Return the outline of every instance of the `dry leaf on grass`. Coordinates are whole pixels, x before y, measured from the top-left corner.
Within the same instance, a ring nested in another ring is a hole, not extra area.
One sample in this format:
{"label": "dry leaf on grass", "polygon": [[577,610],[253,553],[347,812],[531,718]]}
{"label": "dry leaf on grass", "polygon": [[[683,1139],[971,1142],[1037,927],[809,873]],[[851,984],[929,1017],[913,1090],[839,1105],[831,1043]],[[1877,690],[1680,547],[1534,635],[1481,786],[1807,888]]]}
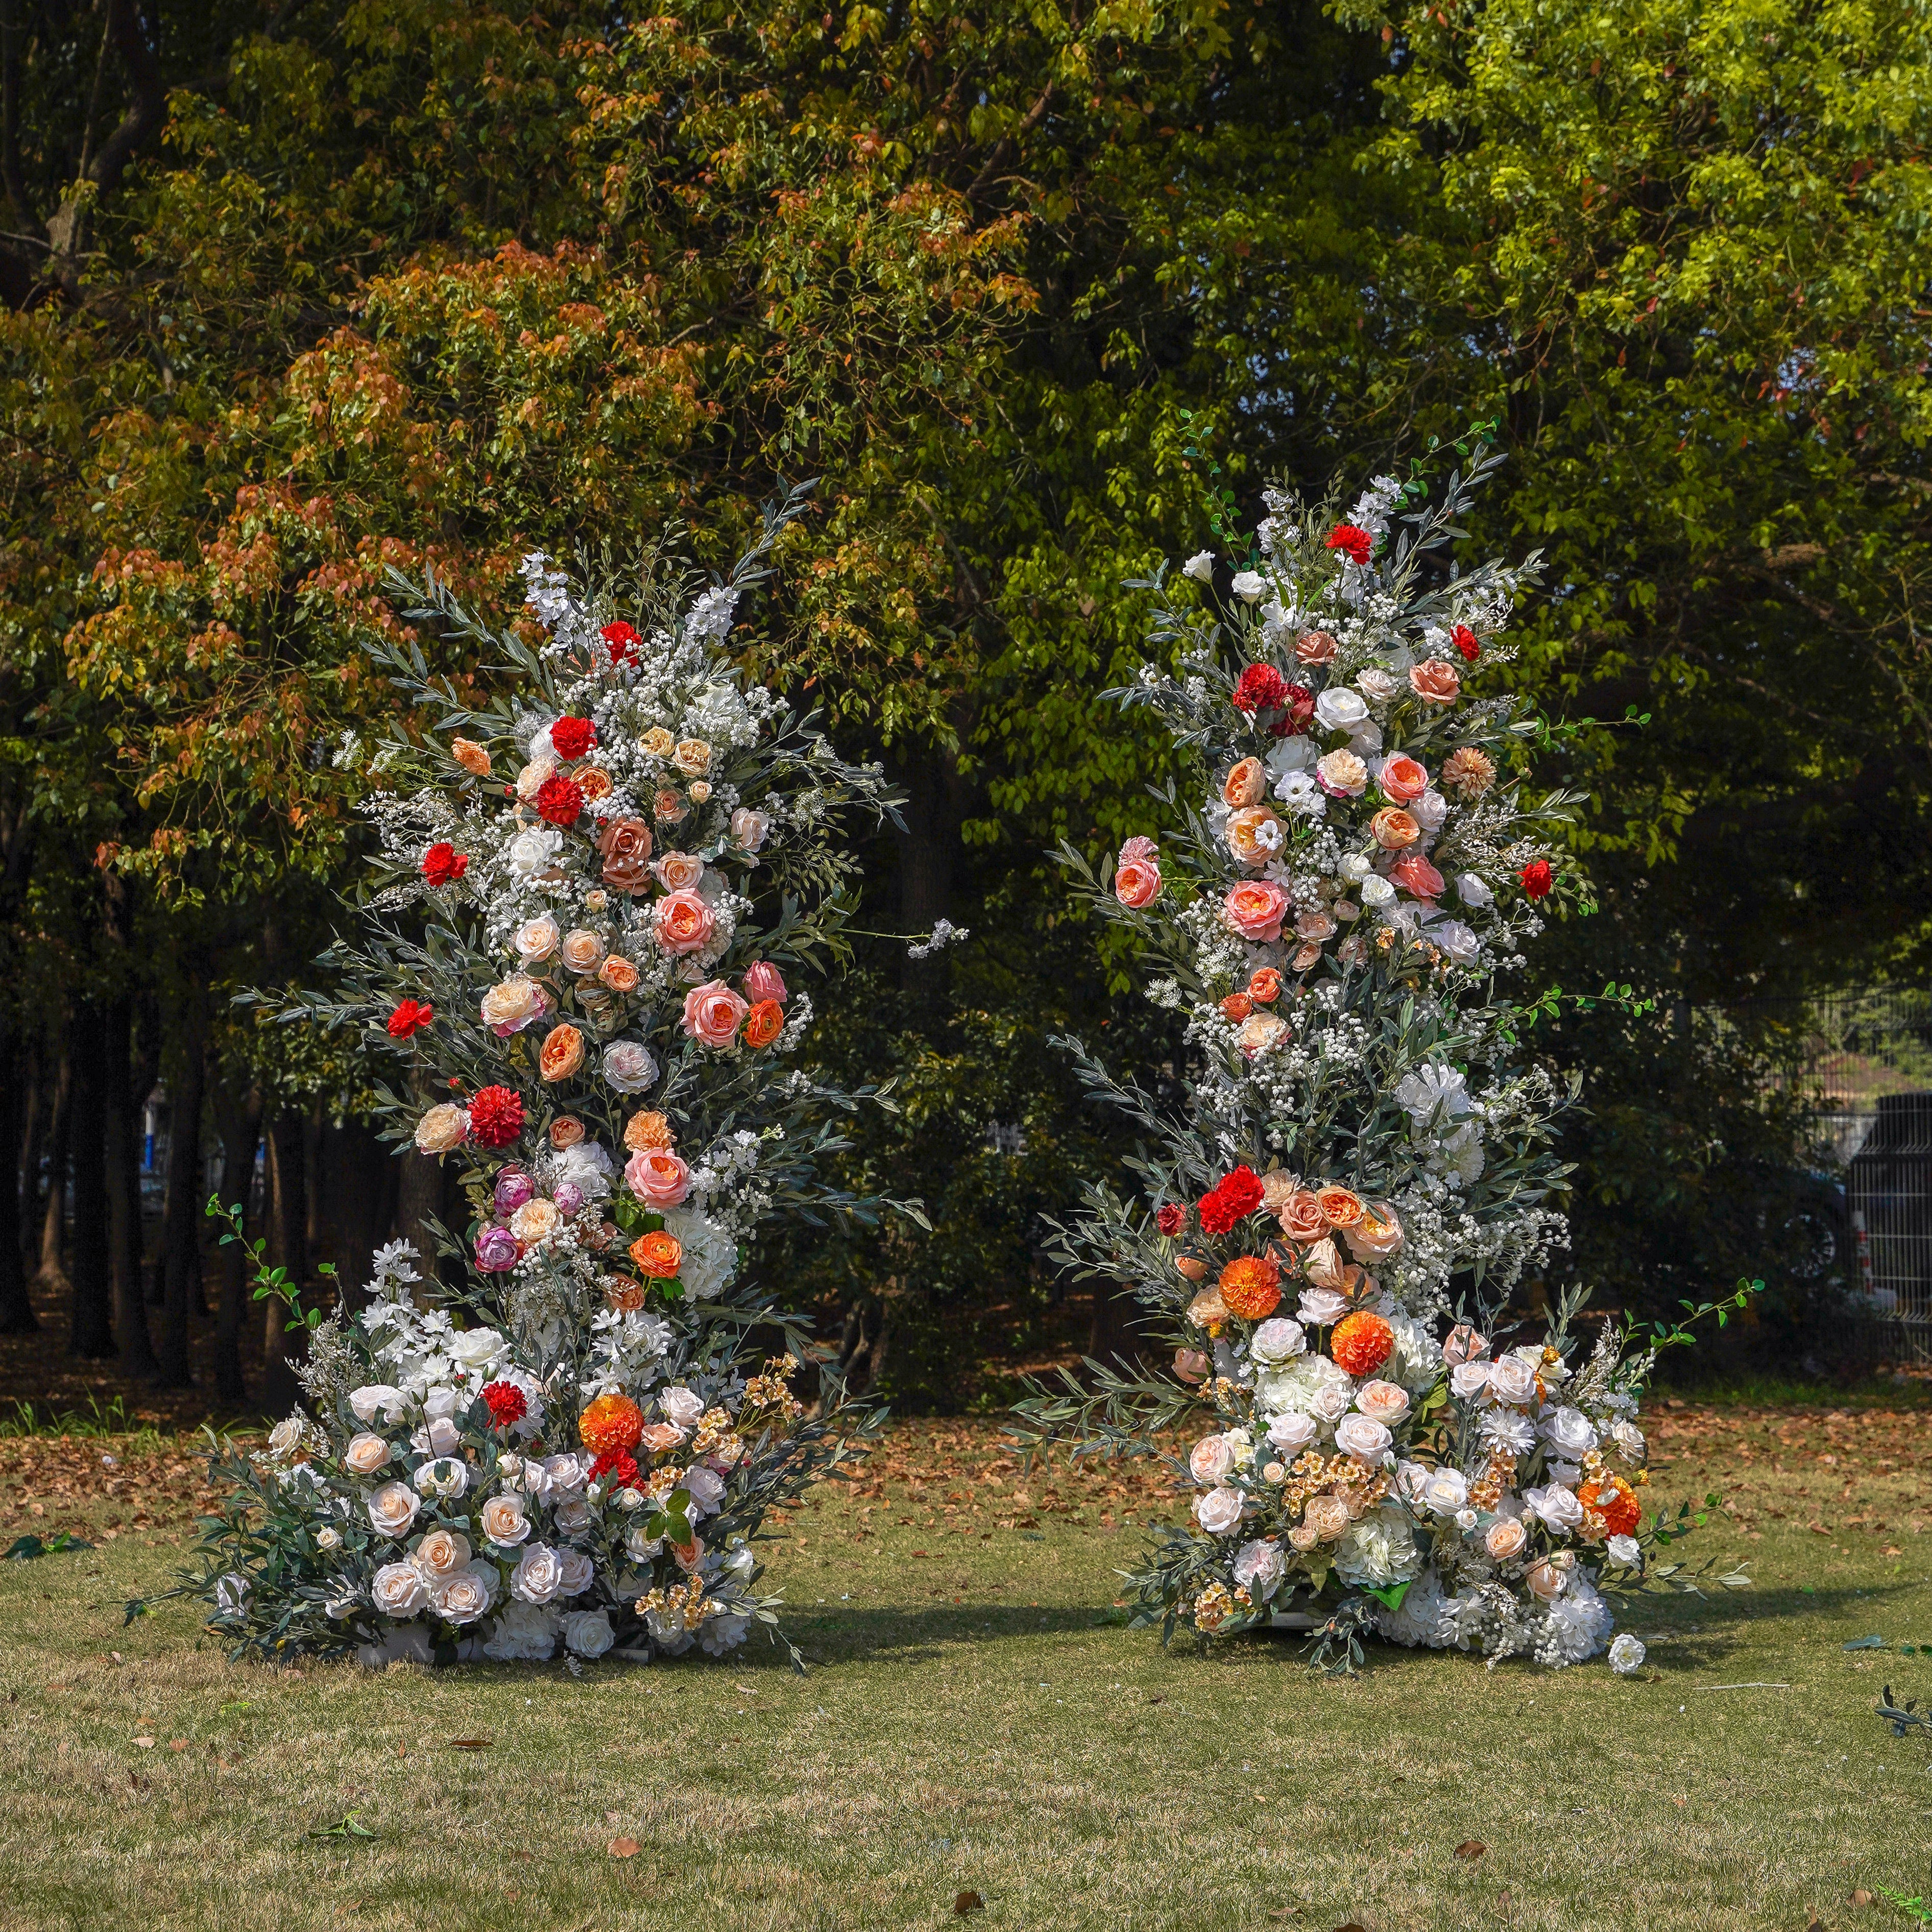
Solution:
{"label": "dry leaf on grass", "polygon": [[625,1836],[614,1838],[607,1846],[608,1856],[616,1859],[627,1859],[636,1856],[640,1850],[639,1842],[633,1838]]}
{"label": "dry leaf on grass", "polygon": [[1486,1848],[1484,1842],[1470,1839],[1460,1843],[1454,1848],[1454,1855],[1458,1859],[1472,1862],[1483,1857]]}
{"label": "dry leaf on grass", "polygon": [[956,1916],[967,1917],[985,1910],[985,1901],[976,1891],[967,1890],[960,1892],[955,1900],[953,1910]]}
{"label": "dry leaf on grass", "polygon": [[448,1741],[447,1748],[454,1750],[474,1750],[491,1748],[493,1741],[488,1738],[452,1739]]}

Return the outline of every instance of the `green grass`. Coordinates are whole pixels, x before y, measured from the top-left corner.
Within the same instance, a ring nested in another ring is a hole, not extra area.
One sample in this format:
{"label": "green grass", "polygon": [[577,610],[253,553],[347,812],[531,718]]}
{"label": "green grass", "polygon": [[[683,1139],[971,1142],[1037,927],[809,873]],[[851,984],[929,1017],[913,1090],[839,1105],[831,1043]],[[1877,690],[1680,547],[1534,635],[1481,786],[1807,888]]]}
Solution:
{"label": "green grass", "polygon": [[[1654,1642],[1645,1676],[1618,1679],[1601,1664],[1560,1674],[1378,1648],[1358,1681],[1311,1679],[1287,1639],[1172,1653],[1114,1620],[1112,1575],[1138,1533],[1118,1519],[1146,1498],[1108,1478],[988,1479],[989,1436],[898,1432],[896,1456],[938,1479],[824,1498],[796,1514],[772,1558],[813,1669],[802,1679],[762,1648],[716,1664],[392,1670],[230,1664],[178,1604],[122,1629],[122,1602],[160,1580],[178,1527],[129,1531],[84,1554],[0,1564],[0,1924],[23,1928],[898,1928],[952,1924],[960,1892],[982,1895],[986,1928],[1780,1928],[1910,1923],[1893,1905],[1850,1904],[1852,1891],[1932,1889],[1932,1755],[1922,1738],[1894,1739],[1871,1713],[1880,1684],[1932,1697],[1932,1657],[1843,1649],[1866,1634],[1932,1643],[1918,1418],[1806,1419],[1686,1411],[1658,1493],[1696,1492],[1726,1472],[1743,1514],[1711,1535],[1712,1551],[1749,1555],[1762,1581],[1748,1594],[1636,1606],[1624,1623]],[[127,1502],[79,1494],[28,1522],[32,1492],[0,1491],[0,1530],[95,1532]]]}

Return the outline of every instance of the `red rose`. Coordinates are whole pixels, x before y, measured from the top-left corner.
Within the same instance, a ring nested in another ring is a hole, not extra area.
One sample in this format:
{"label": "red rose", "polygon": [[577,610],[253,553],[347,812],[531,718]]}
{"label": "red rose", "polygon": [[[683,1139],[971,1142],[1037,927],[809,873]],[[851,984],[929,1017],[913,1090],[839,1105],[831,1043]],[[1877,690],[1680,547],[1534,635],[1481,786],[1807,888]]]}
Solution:
{"label": "red rose", "polygon": [[1156,1226],[1163,1235],[1171,1238],[1178,1234],[1184,1228],[1186,1220],[1186,1210],[1178,1204],[1167,1203],[1157,1208],[1155,1217]]}
{"label": "red rose", "polygon": [[512,1144],[520,1136],[524,1120],[524,1103],[514,1090],[500,1085],[492,1085],[480,1089],[470,1103],[471,1129],[476,1138],[486,1146],[499,1148]]}
{"label": "red rose", "polygon": [[1459,624],[1454,628],[1451,634],[1452,644],[1466,662],[1474,663],[1480,656],[1480,645],[1475,634],[1468,626]]}
{"label": "red rose", "polygon": [[589,720],[568,716],[559,718],[550,728],[551,742],[560,758],[572,760],[582,758],[596,742],[596,725]]}
{"label": "red rose", "polygon": [[1241,1165],[1222,1179],[1198,1204],[1203,1228],[1211,1234],[1226,1233],[1262,1204],[1263,1190],[1260,1180],[1247,1166]]}
{"label": "red rose", "polygon": [[1300,683],[1287,683],[1279,709],[1280,714],[1269,728],[1276,737],[1304,735],[1314,722],[1316,700],[1313,692]]}
{"label": "red rose", "polygon": [[1338,524],[1325,540],[1325,548],[1342,552],[1357,566],[1366,566],[1370,561],[1373,542],[1369,533],[1356,526],[1346,524]]}
{"label": "red rose", "polygon": [[1235,708],[1249,714],[1279,709],[1286,700],[1286,686],[1281,673],[1274,666],[1260,662],[1249,664],[1244,670],[1232,696]]}
{"label": "red rose", "polygon": [[600,1453],[592,1462],[589,1479],[593,1481],[608,1474],[616,1474],[618,1487],[634,1485],[638,1475],[638,1466],[630,1453],[622,1450],[608,1450]]}
{"label": "red rose", "polygon": [[1544,898],[1550,890],[1553,883],[1553,871],[1547,861],[1538,860],[1522,868],[1520,877],[1526,896],[1532,900]]}
{"label": "red rose", "polygon": [[527,1413],[527,1400],[524,1390],[514,1383],[498,1381],[485,1385],[481,1390],[482,1398],[489,1408],[494,1426],[504,1429],[523,1419]]}
{"label": "red rose", "polygon": [[423,876],[432,887],[440,887],[462,878],[467,868],[468,855],[457,853],[449,842],[440,842],[429,847],[421,864]]}
{"label": "red rose", "polygon": [[626,622],[619,620],[603,627],[601,634],[609,650],[611,662],[615,664],[633,660],[636,656],[640,639],[634,627]]}
{"label": "red rose", "polygon": [[410,1038],[413,1034],[430,1025],[434,1019],[434,1006],[406,998],[397,1005],[387,1022],[387,1030],[392,1037],[400,1041]]}
{"label": "red rose", "polygon": [[543,782],[537,794],[536,802],[539,815],[548,822],[565,828],[573,825],[582,812],[585,796],[580,788],[572,780],[555,773]]}

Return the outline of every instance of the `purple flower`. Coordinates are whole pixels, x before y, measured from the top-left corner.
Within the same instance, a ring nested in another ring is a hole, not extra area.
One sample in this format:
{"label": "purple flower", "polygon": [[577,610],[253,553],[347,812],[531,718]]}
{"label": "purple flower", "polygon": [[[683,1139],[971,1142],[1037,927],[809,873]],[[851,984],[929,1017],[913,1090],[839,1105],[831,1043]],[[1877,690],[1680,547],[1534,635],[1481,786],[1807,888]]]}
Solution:
{"label": "purple flower", "polygon": [[536,1190],[527,1174],[515,1168],[506,1168],[500,1173],[495,1183],[493,1205],[496,1215],[506,1220],[533,1197]]}
{"label": "purple flower", "polygon": [[479,1270],[487,1272],[506,1272],[514,1268],[518,1257],[519,1244],[507,1228],[494,1226],[484,1228],[476,1240],[476,1263]]}
{"label": "purple flower", "polygon": [[584,1196],[581,1188],[574,1182],[565,1180],[558,1183],[554,1190],[552,1198],[560,1214],[566,1217],[574,1215],[584,1204]]}

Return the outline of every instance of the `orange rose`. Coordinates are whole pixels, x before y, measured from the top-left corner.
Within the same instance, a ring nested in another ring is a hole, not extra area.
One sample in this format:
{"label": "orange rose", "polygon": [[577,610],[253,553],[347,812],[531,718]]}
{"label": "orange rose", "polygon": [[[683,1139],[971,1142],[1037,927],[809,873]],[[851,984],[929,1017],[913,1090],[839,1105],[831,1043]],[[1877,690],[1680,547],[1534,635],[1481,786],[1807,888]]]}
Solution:
{"label": "orange rose", "polygon": [[1360,1223],[1367,1210],[1366,1204],[1358,1196],[1342,1187],[1330,1185],[1316,1190],[1316,1201],[1322,1213],[1330,1227],[1346,1230]]}
{"label": "orange rose", "polygon": [[687,815],[688,808],[677,792],[668,789],[660,789],[656,794],[653,805],[653,817],[667,825],[676,825]]}
{"label": "orange rose", "polygon": [[1220,1002],[1220,1010],[1224,1018],[1232,1022],[1239,1022],[1247,1019],[1252,1010],[1252,1002],[1246,993],[1235,993],[1226,997]]}
{"label": "orange rose", "polygon": [[668,1233],[660,1231],[646,1233],[632,1244],[628,1252],[640,1274],[659,1280],[669,1280],[676,1276],[681,1264],[682,1250],[680,1242]]}
{"label": "orange rose", "polygon": [[462,736],[452,739],[450,748],[452,754],[464,769],[475,776],[487,776],[491,770],[491,760],[488,752],[481,746]]}
{"label": "orange rose", "polygon": [[548,1082],[569,1078],[581,1067],[584,1057],[584,1043],[581,1033],[572,1025],[561,1024],[552,1029],[543,1042],[540,1053],[540,1076]]}
{"label": "orange rose", "polygon": [[648,1292],[642,1284],[625,1276],[612,1276],[605,1277],[602,1283],[608,1307],[618,1312],[634,1312],[644,1307]]}
{"label": "orange rose", "polygon": [[1265,804],[1244,807],[1231,814],[1225,834],[1232,853],[1244,864],[1260,866],[1280,852],[1286,840],[1277,816]]}
{"label": "orange rose", "polygon": [[668,1149],[674,1144],[674,1136],[666,1115],[661,1112],[644,1111],[632,1115],[626,1124],[623,1135],[624,1144],[633,1152],[644,1152]]}
{"label": "orange rose", "polygon": [[1318,1196],[1312,1190],[1300,1190],[1293,1193],[1277,1213],[1284,1233],[1298,1243],[1309,1244],[1319,1240],[1328,1232],[1328,1223],[1322,1212]]}
{"label": "orange rose", "polygon": [[554,1150],[561,1151],[581,1143],[586,1136],[582,1121],[573,1115],[562,1114],[554,1118],[548,1130],[549,1142]]}
{"label": "orange rose", "polygon": [[614,783],[608,772],[601,767],[593,766],[584,768],[576,774],[575,780],[586,802],[596,802],[610,796],[614,789]]}
{"label": "orange rose", "polygon": [[1385,762],[1378,782],[1384,794],[1397,805],[1407,805],[1421,797],[1429,788],[1429,772],[1416,759],[1400,752],[1390,757]]}
{"label": "orange rose", "polygon": [[777,1039],[784,1027],[784,1010],[776,1000],[761,1000],[752,1006],[744,1023],[742,1037],[746,1045],[754,1049],[765,1047]]}
{"label": "orange rose", "polygon": [[1252,976],[1247,990],[1249,998],[1257,1004],[1271,1004],[1280,997],[1282,986],[1282,976],[1279,970],[1272,968],[1263,968],[1257,970]]}
{"label": "orange rose", "polygon": [[634,991],[638,983],[638,970],[634,964],[621,956],[612,955],[605,958],[598,968],[596,976],[604,986],[621,994]]}
{"label": "orange rose", "polygon": [[1333,662],[1337,652],[1336,640],[1330,634],[1320,630],[1312,630],[1301,634],[1297,639],[1294,648],[1298,662],[1305,666],[1322,666]]}
{"label": "orange rose", "polygon": [[1395,1252],[1402,1244],[1403,1232],[1393,1205],[1385,1202],[1367,1209],[1360,1222],[1345,1232],[1348,1246],[1357,1258],[1381,1258]]}
{"label": "orange rose", "polygon": [[1259,760],[1250,757],[1243,758],[1232,769],[1222,782],[1222,791],[1224,803],[1237,808],[1255,806],[1262,801],[1265,794],[1266,780],[1265,771]]}
{"label": "orange rose", "polygon": [[1429,658],[1411,668],[1408,680],[1412,692],[1425,701],[1443,704],[1453,704],[1460,694],[1460,685],[1459,675],[1450,664],[1437,658]]}
{"label": "orange rose", "polygon": [[1378,811],[1371,820],[1370,832],[1378,846],[1387,850],[1400,850],[1415,843],[1420,836],[1420,826],[1408,812],[1394,806]]}

